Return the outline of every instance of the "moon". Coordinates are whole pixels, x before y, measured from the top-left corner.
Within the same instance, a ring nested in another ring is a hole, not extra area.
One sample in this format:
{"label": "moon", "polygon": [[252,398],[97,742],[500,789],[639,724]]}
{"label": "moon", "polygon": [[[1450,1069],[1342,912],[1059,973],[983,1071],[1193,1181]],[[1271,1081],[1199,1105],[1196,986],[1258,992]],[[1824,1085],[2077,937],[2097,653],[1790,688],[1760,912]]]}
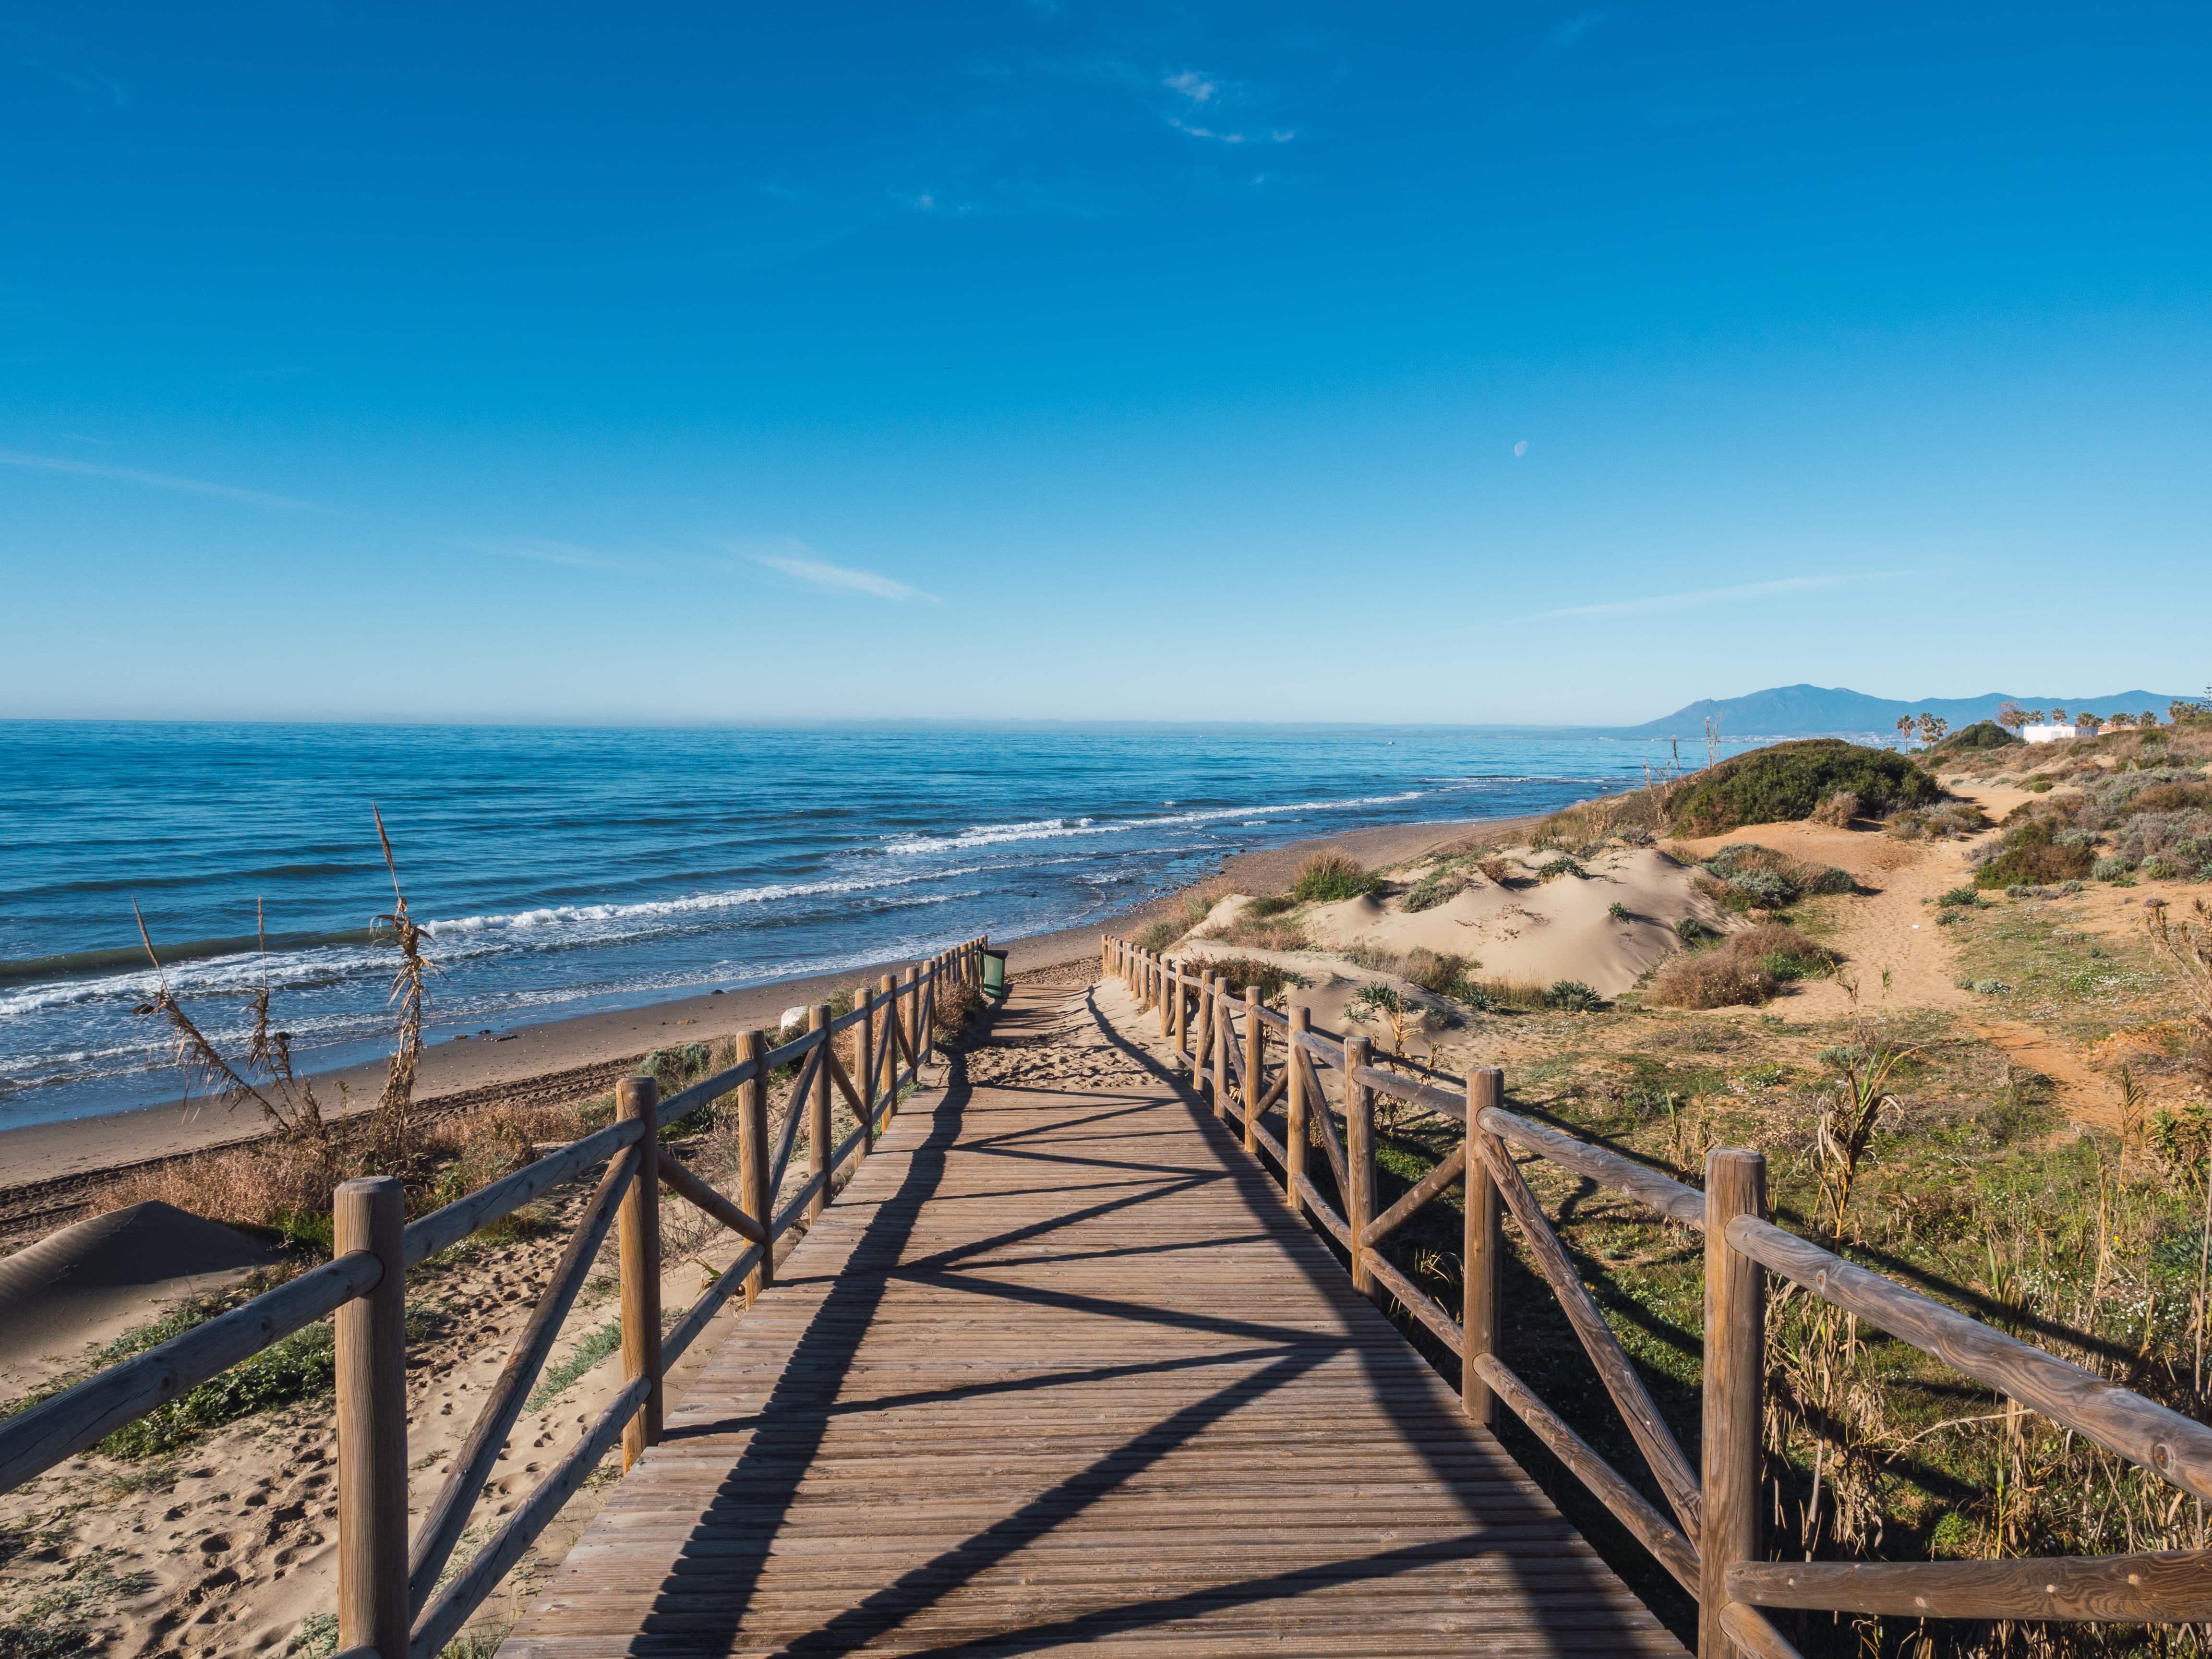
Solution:
{"label": "moon", "polygon": [[1515,442],[1512,452],[1516,458],[1525,456],[1529,447],[1528,441],[1524,439]]}

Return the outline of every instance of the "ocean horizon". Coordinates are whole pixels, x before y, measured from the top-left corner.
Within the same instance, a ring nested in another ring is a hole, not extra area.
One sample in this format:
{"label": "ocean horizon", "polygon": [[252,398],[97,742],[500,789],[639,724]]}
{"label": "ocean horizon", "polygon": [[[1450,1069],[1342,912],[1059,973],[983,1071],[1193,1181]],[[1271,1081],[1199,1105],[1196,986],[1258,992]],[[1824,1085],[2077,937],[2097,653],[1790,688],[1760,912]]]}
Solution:
{"label": "ocean horizon", "polygon": [[179,1001],[226,1048],[245,1031],[244,1001],[265,979],[302,1069],[329,1070],[387,1051],[392,947],[371,926],[393,900],[371,812],[381,810],[406,896],[434,962],[428,1034],[524,1024],[918,956],[982,932],[1005,940],[1097,923],[1209,871],[1224,855],[1370,825],[1517,817],[1637,783],[1673,758],[1667,742],[1438,726],[844,722],[806,727],[427,726],[199,722],[0,721],[0,1129],[89,1115],[179,1097],[163,1030],[136,1012],[157,984],[131,910],[137,902]]}

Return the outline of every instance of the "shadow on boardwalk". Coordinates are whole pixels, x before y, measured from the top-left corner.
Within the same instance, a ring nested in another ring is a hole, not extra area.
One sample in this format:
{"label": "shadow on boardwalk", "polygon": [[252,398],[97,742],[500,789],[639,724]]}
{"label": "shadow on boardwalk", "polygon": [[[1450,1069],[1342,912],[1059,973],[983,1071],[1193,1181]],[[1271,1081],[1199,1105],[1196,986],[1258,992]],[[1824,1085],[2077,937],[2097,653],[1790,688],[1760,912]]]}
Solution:
{"label": "shadow on boardwalk", "polygon": [[627,1477],[506,1647],[514,1655],[1017,1652],[1140,1641],[1148,1652],[1435,1653],[1441,1641],[1512,1653],[1680,1651],[1409,1348],[1222,1128],[1113,1031],[1093,1000],[1079,992],[1016,998],[984,1046],[957,1057],[943,1093],[915,1101],[709,1364],[656,1449]]}

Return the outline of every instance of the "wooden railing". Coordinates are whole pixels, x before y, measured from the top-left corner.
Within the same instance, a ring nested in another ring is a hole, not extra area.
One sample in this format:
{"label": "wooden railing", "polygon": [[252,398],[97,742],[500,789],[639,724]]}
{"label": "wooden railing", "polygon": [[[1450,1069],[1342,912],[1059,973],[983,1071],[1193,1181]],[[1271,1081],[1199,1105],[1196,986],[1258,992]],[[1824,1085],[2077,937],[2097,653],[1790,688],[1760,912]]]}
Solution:
{"label": "wooden railing", "polygon": [[[1502,1070],[1477,1069],[1457,1089],[1373,1064],[1368,1039],[1312,1030],[1304,1006],[1279,1013],[1198,963],[1185,966],[1109,935],[1102,946],[1103,971],[1122,979],[1218,1117],[1240,1124],[1246,1151],[1270,1155],[1292,1203],[1342,1245],[1361,1291],[1386,1291],[1460,1360],[1462,1399],[1468,1417],[1488,1425],[1501,1402],[1586,1486],[1698,1603],[1700,1658],[1795,1659],[1795,1651],[1759,1609],[1788,1608],[1923,1618],[2176,1623],[2212,1620],[2212,1551],[1925,1563],[1765,1560],[1760,1527],[1765,1275],[1775,1273],[2201,1499],[2212,1498],[2212,1429],[1854,1264],[1766,1220],[1765,1158],[1754,1149],[1715,1149],[1707,1155],[1704,1192],[1504,1109]],[[1696,1468],[1675,1442],[1522,1175],[1514,1153],[1547,1160],[1704,1234],[1705,1271],[1701,1454]],[[1672,1514],[1662,1514],[1550,1409],[1497,1355],[1503,1213],[1508,1212],[1583,1344]],[[1462,1320],[1455,1321],[1379,1251],[1392,1232],[1455,1183],[1463,1183]],[[1376,1215],[1373,1106],[1378,1092],[1462,1124],[1461,1144],[1395,1203]],[[1315,1143],[1327,1157],[1344,1210],[1331,1205],[1305,1172]],[[1339,1074],[1340,1100],[1328,1099],[1322,1070]],[[1280,1103],[1281,1137],[1266,1122]]]}
{"label": "wooden railing", "polygon": [[[738,1064],[662,1100],[650,1076],[622,1080],[615,1121],[441,1209],[407,1223],[401,1183],[390,1176],[346,1182],[335,1190],[333,1261],[0,1423],[0,1492],[27,1482],[126,1424],[313,1322],[336,1314],[339,1659],[434,1659],[620,1438],[625,1469],[661,1435],[663,1377],[738,1289],[750,1294],[774,1279],[777,1243],[820,1212],[841,1172],[866,1152],[933,1048],[938,988],[980,981],[981,938],[881,981],[841,1018],[816,1006],[805,1035],[775,1048],[759,1030],[739,1036]],[[404,1334],[404,1273],[538,1197],[604,1164],[606,1170],[428,1515],[409,1544]],[[471,1512],[611,1225],[618,1236],[623,1388],[586,1433],[442,1590],[437,1588]],[[664,1335],[660,1305],[659,1204],[665,1188],[747,1240],[748,1246]],[[734,1091],[737,1097],[740,1192],[731,1199],[658,1150],[660,1128]],[[799,1066],[776,1144],[769,1144],[769,1074],[793,1063]],[[809,1178],[771,1214],[805,1121]],[[858,1121],[842,1143],[831,1146],[833,1087]],[[853,1030],[858,1064],[849,1072],[830,1039]]]}

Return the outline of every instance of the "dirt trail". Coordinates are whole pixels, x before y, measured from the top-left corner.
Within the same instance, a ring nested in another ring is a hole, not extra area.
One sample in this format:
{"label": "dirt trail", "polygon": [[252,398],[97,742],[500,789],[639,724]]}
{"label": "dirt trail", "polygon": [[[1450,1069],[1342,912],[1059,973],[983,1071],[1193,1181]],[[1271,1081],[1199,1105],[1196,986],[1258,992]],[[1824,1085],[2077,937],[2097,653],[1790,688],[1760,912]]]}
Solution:
{"label": "dirt trail", "polygon": [[[1700,857],[1731,842],[1753,842],[1848,871],[1864,891],[1835,908],[1836,933],[1828,940],[1848,958],[1845,975],[1858,989],[1861,1005],[1870,1011],[1926,1007],[1955,1012],[1969,1029],[2004,1052],[2014,1065],[2051,1079],[2069,1122],[2116,1128],[2120,1116],[2118,1090],[2089,1066],[2081,1048],[2041,1027],[1991,1016],[1985,1001],[1957,986],[1958,958],[1929,900],[1972,879],[1970,854],[1979,840],[1900,842],[1878,833],[1797,823],[1760,825],[1687,843]],[[1794,1016],[1839,1019],[1850,1012],[1850,994],[1838,978],[1801,982],[1777,1006]],[[1974,800],[1995,821],[2032,796],[2015,788],[1958,781],[1952,792]]]}

